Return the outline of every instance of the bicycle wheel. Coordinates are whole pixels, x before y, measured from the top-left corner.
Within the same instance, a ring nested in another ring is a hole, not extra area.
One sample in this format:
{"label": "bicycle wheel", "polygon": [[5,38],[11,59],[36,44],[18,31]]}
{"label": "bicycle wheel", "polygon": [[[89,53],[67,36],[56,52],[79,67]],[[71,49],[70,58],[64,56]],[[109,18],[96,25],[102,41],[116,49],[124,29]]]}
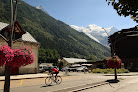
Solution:
{"label": "bicycle wheel", "polygon": [[46,77],[45,82],[46,85],[51,85],[52,84],[52,80],[51,77]]}
{"label": "bicycle wheel", "polygon": [[62,80],[61,76],[57,76],[57,78],[56,83],[59,84],[63,81]]}

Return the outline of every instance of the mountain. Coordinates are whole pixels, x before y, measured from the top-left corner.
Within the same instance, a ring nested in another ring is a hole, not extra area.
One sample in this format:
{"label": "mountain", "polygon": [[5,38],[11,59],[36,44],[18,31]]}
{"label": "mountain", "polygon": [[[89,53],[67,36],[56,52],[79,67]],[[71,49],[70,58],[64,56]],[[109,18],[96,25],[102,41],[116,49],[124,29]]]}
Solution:
{"label": "mountain", "polygon": [[[110,56],[110,49],[98,43],[90,38],[85,34],[83,32],[79,32],[70,27],[70,26],[59,20],[57,20],[41,10],[29,5],[23,1],[19,0],[18,1],[22,4],[18,5],[17,18],[18,21],[25,31],[28,31],[37,41],[41,43],[41,47],[45,49],[52,49],[52,50],[56,49],[62,58],[63,57],[72,57],[85,58],[92,54],[98,58],[98,59],[102,59]],[[0,20],[1,22],[10,23],[10,1],[8,0],[0,0]]]}
{"label": "mountain", "polygon": [[[94,24],[93,25],[89,25],[86,27],[80,27],[73,25],[71,25],[71,27],[80,32],[82,32],[89,36],[91,38],[99,43],[101,43],[108,46],[108,36],[109,35],[113,34],[114,32],[118,31],[114,26],[107,28],[105,28],[105,30],[101,27]],[[107,33],[105,31],[106,29]],[[106,34],[108,33],[108,35]]]}

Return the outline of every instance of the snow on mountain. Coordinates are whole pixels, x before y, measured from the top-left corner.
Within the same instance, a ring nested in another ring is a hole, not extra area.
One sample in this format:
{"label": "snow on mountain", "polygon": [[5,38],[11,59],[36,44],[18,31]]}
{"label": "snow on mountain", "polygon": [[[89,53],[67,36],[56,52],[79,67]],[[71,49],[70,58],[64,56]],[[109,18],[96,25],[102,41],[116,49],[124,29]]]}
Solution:
{"label": "snow on mountain", "polygon": [[44,8],[40,5],[41,6],[36,6],[36,9],[40,9],[41,10],[47,14],[49,15],[48,12],[44,10]]}
{"label": "snow on mountain", "polygon": [[114,26],[107,28],[106,27],[105,30],[103,28],[94,24],[93,25],[89,25],[86,27],[80,27],[73,25],[71,25],[71,27],[80,32],[89,33],[100,35],[104,36],[103,37],[107,36],[106,32],[105,31],[106,30],[109,35],[113,34],[114,32],[118,31]]}
{"label": "snow on mountain", "polygon": [[[101,27],[94,24],[90,25],[86,26],[88,27],[80,27],[73,25],[71,25],[71,27],[80,32],[83,32],[88,36],[99,43],[101,43],[105,45],[108,45],[108,36],[109,35],[114,34],[112,33],[119,31],[113,26],[108,28],[104,28],[104,29]],[[105,31],[106,29],[106,33]],[[106,34],[108,33],[108,35]]]}
{"label": "snow on mountain", "polygon": [[113,26],[112,27],[106,28],[106,32],[107,31],[109,35],[111,35],[119,30],[117,29]]}
{"label": "snow on mountain", "polygon": [[96,38],[90,34],[86,33],[85,34],[91,38],[99,43],[101,42]]}

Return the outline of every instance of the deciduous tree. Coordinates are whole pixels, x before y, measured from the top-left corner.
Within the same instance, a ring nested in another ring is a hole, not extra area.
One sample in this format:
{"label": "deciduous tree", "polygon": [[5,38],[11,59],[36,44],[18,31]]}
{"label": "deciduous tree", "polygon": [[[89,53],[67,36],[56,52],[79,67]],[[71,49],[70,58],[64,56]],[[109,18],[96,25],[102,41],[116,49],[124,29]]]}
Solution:
{"label": "deciduous tree", "polygon": [[108,6],[110,3],[116,11],[117,11],[118,15],[123,16],[127,17],[125,16],[131,16],[131,17],[134,21],[138,22],[138,0],[105,0],[108,2]]}

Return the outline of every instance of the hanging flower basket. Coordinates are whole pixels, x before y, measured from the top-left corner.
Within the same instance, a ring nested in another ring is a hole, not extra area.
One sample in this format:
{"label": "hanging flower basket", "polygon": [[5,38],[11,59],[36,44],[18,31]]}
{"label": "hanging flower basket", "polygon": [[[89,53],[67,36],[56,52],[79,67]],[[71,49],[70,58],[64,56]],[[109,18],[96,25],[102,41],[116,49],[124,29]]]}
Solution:
{"label": "hanging flower basket", "polygon": [[33,53],[31,49],[29,48],[21,48],[19,49],[15,49],[14,52],[14,56],[12,61],[7,64],[8,66],[17,67],[26,66],[26,65],[34,63],[35,58]]}
{"label": "hanging flower basket", "polygon": [[4,64],[8,63],[8,62],[12,61],[13,57],[14,57],[14,53],[12,49],[8,46],[6,45],[2,45],[4,46],[0,46],[0,67]]}
{"label": "hanging flower basket", "polygon": [[122,62],[120,58],[116,55],[114,56],[112,56],[112,57],[108,59],[107,63],[109,68],[116,68],[120,67]]}

